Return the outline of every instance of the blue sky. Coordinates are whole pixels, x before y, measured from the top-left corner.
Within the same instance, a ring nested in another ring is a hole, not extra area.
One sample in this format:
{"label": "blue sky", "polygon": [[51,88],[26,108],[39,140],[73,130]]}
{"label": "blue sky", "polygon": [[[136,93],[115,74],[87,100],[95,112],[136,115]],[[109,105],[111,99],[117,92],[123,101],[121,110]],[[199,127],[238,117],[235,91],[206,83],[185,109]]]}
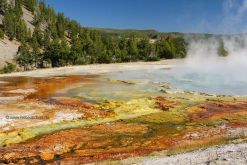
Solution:
{"label": "blue sky", "polygon": [[83,26],[92,27],[127,29],[155,29],[164,32],[197,32],[220,33],[236,33],[245,32],[245,28],[247,27],[247,0],[45,0],[48,4],[54,7],[56,11],[63,12],[66,16],[76,20]]}

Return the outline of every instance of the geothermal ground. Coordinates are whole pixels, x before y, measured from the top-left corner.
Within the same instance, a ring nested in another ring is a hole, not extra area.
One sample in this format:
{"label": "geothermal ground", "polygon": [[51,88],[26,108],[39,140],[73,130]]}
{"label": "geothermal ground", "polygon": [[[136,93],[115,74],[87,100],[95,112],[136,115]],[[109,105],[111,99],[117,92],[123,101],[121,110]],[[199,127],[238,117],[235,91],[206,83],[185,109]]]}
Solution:
{"label": "geothermal ground", "polygon": [[[166,82],[154,82],[129,79],[113,76],[121,72],[136,70],[165,69],[170,68],[170,60],[161,62],[81,66],[42,70],[6,75],[1,76],[0,81],[0,163],[5,164],[77,164],[101,162],[107,164],[115,163],[129,164],[141,162],[141,164],[150,164],[150,162],[156,162],[160,164],[178,162],[182,164],[187,164],[186,160],[180,162],[184,157],[196,155],[200,155],[196,161],[190,160],[193,164],[200,163],[200,157],[212,151],[218,151],[217,147],[208,149],[204,152],[200,150],[196,152],[169,157],[155,158],[148,157],[155,155],[172,155],[217,145],[232,143],[244,143],[231,145],[232,148],[237,147],[246,158],[246,147],[247,125],[247,98],[243,96],[212,95],[204,93],[176,90],[172,88]],[[209,160],[221,161],[222,155],[228,151],[229,147],[225,146],[219,150],[219,157],[212,156]],[[237,155],[236,157],[229,154],[231,159],[240,159],[236,148],[230,151]],[[246,164],[245,159],[239,163]],[[201,163],[208,163],[203,159]],[[147,156],[148,160],[144,160]],[[124,159],[127,161],[119,161]]]}

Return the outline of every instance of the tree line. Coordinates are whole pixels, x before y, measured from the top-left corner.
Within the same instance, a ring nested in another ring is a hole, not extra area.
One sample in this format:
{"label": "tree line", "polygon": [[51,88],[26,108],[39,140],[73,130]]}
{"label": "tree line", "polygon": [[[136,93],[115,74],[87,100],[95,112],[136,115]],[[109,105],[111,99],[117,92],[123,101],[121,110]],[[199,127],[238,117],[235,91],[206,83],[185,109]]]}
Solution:
{"label": "tree line", "polygon": [[[187,43],[182,35],[174,36],[169,36],[169,35],[157,37],[151,42],[150,38],[146,36],[141,37],[134,35],[126,36],[126,37],[108,34],[96,29],[82,27],[79,23],[64,16],[64,13],[56,13],[52,7],[46,5],[44,1],[28,0],[14,0],[14,3],[7,3],[3,0],[0,0],[0,14],[4,15],[3,26],[0,27],[0,37],[3,38],[4,34],[11,40],[16,39],[21,43],[17,53],[16,60],[17,64],[27,70],[51,66],[52,67],[56,67],[70,65],[77,65],[99,63],[115,63],[119,62],[146,61],[154,61],[162,59],[183,58],[186,56]],[[23,17],[22,7],[26,8],[33,13],[34,19],[32,23],[34,26],[33,30],[27,27]]]}

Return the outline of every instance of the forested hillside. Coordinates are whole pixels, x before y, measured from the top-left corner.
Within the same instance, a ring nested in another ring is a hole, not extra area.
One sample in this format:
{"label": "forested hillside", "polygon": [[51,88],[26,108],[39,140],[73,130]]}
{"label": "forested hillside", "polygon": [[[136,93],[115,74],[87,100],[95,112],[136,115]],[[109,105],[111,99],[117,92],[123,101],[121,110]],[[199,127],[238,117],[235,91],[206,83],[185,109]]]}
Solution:
{"label": "forested hillside", "polygon": [[[64,13],[57,13],[51,6],[47,6],[44,1],[32,0],[0,0],[0,14],[2,19],[0,23],[0,38],[3,39],[14,40],[18,41],[20,45],[17,53],[15,59],[16,64],[23,70],[30,70],[35,68],[52,67],[56,67],[70,65],[77,65],[99,63],[132,62],[133,61],[151,61],[158,60],[162,58],[167,59],[178,58],[182,58],[186,56],[186,50],[187,44],[183,38],[183,34],[177,33],[162,33],[152,30],[124,30],[102,29],[82,27],[79,23],[64,16]],[[8,63],[2,72],[10,72],[15,68],[12,64]],[[30,12],[33,18],[31,22],[24,19],[27,14],[26,11]]]}

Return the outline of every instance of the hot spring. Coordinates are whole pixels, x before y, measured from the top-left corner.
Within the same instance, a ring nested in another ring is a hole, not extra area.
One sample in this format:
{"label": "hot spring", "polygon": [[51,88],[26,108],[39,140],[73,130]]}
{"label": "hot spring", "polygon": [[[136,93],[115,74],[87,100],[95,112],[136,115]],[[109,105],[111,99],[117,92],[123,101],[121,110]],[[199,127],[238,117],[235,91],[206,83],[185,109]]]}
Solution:
{"label": "hot spring", "polygon": [[[85,98],[101,98],[123,100],[135,98],[141,98],[145,96],[151,96],[160,95],[161,92],[166,92],[166,90],[198,92],[209,94],[222,95],[244,96],[247,95],[247,78],[246,74],[247,68],[247,47],[245,46],[247,42],[246,37],[242,35],[238,35],[236,36],[204,38],[203,39],[191,40],[188,47],[188,56],[184,59],[168,61],[171,65],[170,69],[166,67],[162,69],[153,68],[142,70],[131,70],[107,73],[100,76],[100,80],[105,83],[94,85],[96,84],[78,85],[77,87],[73,87],[66,91],[66,96],[73,96]],[[220,44],[223,44],[228,56],[219,56],[218,51]],[[166,89],[161,88],[165,83]]]}
{"label": "hot spring", "polygon": [[226,57],[222,57],[218,56],[219,38],[201,39],[190,41],[187,58],[179,61],[173,62],[173,66],[169,69],[151,70],[146,71],[124,72],[115,74],[116,78],[121,78],[135,80],[142,80],[156,82],[168,82],[172,88],[189,91],[204,92],[209,94],[230,95],[247,95],[247,77],[246,73],[247,69],[247,51],[246,42],[247,44],[246,36],[241,35],[235,35],[237,36],[220,37],[220,41],[224,44],[224,48],[228,54]]}
{"label": "hot spring", "polygon": [[[192,91],[203,92],[211,94],[228,95],[247,95],[247,77],[246,73],[247,69],[247,51],[246,42],[247,44],[246,36],[242,35],[235,35],[237,36],[232,36],[216,38],[203,39],[199,39],[191,41],[189,45],[187,58],[179,61],[174,62],[172,67],[170,69],[150,70],[146,71],[126,72],[115,74],[116,77],[120,79],[121,78],[135,80],[141,80],[157,82],[167,82],[174,88],[188,91]],[[220,44],[219,40],[224,44],[224,48],[228,54],[226,57],[220,57],[218,53],[219,44]]]}

